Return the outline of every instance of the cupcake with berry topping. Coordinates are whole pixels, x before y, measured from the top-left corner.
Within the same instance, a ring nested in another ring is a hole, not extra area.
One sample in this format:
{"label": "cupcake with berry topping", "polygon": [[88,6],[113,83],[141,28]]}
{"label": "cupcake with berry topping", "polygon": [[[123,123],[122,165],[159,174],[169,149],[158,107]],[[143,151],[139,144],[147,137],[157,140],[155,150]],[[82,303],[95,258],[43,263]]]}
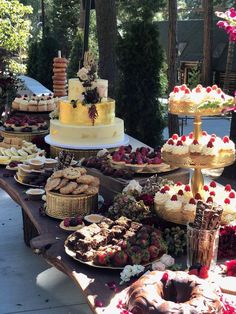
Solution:
{"label": "cupcake with berry topping", "polygon": [[188,145],[184,144],[184,142],[180,140],[178,140],[176,144],[172,153],[174,155],[181,155],[181,157],[186,157],[188,154],[189,150]]}
{"label": "cupcake with berry topping", "polygon": [[19,110],[20,106],[20,102],[22,98],[23,99],[24,98],[20,95],[17,95],[13,101],[12,104],[12,109]]}
{"label": "cupcake with berry topping", "polygon": [[28,111],[28,106],[29,102],[27,98],[25,97],[24,97],[20,99],[19,106],[19,110],[22,111]]}
{"label": "cupcake with berry topping", "polygon": [[220,151],[220,152],[225,153],[235,153],[235,146],[234,142],[230,140],[228,136],[224,136],[221,142]]}
{"label": "cupcake with berry topping", "polygon": [[47,111],[51,111],[55,110],[56,107],[54,99],[52,96],[48,96],[47,99]]}
{"label": "cupcake with berry topping", "polygon": [[208,156],[212,156],[213,157],[217,155],[218,153],[217,148],[213,141],[209,141],[206,145],[203,146],[202,151],[202,155]]}
{"label": "cupcake with berry topping", "polygon": [[47,99],[46,101],[45,97],[41,97],[38,103],[38,111],[44,112],[42,111],[47,111]]}
{"label": "cupcake with berry topping", "polygon": [[173,195],[172,196],[165,204],[165,212],[164,217],[166,220],[171,219],[171,221],[179,221],[182,209],[182,202],[179,200],[177,194]]}
{"label": "cupcake with berry topping", "polygon": [[202,151],[203,145],[199,143],[200,142],[196,139],[195,138],[189,146],[189,150],[191,154],[196,155],[200,155]]}
{"label": "cupcake with berry topping", "polygon": [[33,112],[37,111],[38,103],[37,98],[38,97],[34,94],[29,102],[28,109],[28,110]]}

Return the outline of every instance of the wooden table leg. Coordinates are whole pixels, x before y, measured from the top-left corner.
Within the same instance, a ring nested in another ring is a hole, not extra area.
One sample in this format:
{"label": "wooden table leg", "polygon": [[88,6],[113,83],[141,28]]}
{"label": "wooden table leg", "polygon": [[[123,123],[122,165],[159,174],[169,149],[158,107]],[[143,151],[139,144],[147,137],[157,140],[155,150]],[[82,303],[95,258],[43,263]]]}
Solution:
{"label": "wooden table leg", "polygon": [[38,234],[37,230],[31,221],[28,216],[25,212],[23,208],[22,209],[23,227],[24,241],[27,246],[30,247],[30,240],[35,237],[39,235]]}

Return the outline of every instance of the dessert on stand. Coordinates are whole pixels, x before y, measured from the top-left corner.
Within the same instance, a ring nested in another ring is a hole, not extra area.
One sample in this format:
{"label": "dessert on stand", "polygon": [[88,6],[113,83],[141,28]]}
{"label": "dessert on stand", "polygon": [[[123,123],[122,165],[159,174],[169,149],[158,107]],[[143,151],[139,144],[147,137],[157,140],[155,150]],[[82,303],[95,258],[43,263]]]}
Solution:
{"label": "dessert on stand", "polygon": [[39,113],[50,112],[56,109],[57,98],[56,96],[52,94],[44,95],[45,94],[39,95],[34,94],[30,96],[26,94],[22,96],[20,95],[16,96],[12,103],[12,110],[14,111],[23,112],[28,114],[33,113]]}
{"label": "dessert on stand", "polygon": [[84,67],[79,70],[78,75],[79,79],[73,79],[69,80],[68,99],[61,98],[59,101],[58,110],[52,114],[52,118],[50,122],[50,133],[44,140],[51,145],[51,151],[52,155],[57,155],[60,150],[63,149],[74,153],[76,157],[89,155],[103,148],[112,149],[128,143],[128,138],[124,133],[124,120],[115,117],[115,101],[109,98],[107,94],[108,86],[108,81],[97,79],[96,64],[91,54],[87,52],[84,58]]}
{"label": "dessert on stand", "polygon": [[179,136],[175,134],[166,142],[162,148],[162,157],[165,162],[171,165],[186,168],[194,168],[191,185],[184,185],[180,182],[172,186],[165,186],[155,195],[155,201],[156,211],[158,215],[167,220],[184,224],[193,221],[195,214],[197,201],[202,200],[211,203],[215,202],[223,207],[223,214],[222,223],[227,223],[231,220],[236,217],[236,193],[229,184],[223,187],[212,181],[209,185],[205,184],[201,170],[205,168],[219,168],[231,165],[235,160],[235,146],[228,136],[221,138],[217,137],[215,134],[209,135],[201,128],[202,123],[201,117],[205,115],[211,116],[218,115],[225,109],[233,104],[234,98],[223,93],[217,85],[205,88],[199,85],[191,91],[184,85],[175,87],[169,98],[169,111],[174,114],[181,114],[194,116],[194,131],[188,135]]}

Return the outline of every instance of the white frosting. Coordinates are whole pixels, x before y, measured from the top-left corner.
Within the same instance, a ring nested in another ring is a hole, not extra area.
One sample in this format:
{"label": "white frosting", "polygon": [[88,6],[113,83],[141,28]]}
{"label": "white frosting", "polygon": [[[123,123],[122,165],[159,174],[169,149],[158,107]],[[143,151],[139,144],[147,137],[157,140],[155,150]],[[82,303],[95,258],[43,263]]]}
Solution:
{"label": "white frosting", "polygon": [[176,201],[168,200],[165,205],[166,210],[171,210],[169,211],[174,210],[180,210],[182,207],[182,202],[178,200]]}
{"label": "white frosting", "polygon": [[214,146],[215,147],[210,147],[204,146],[202,150],[202,154],[204,155],[215,156],[218,152],[217,148]]}
{"label": "white frosting", "polygon": [[155,194],[155,198],[154,199],[156,204],[159,205],[163,205],[166,201],[170,199],[170,194],[168,192],[164,193],[162,193],[159,191]]}
{"label": "white frosting", "polygon": [[19,100],[21,101],[20,102],[19,101],[20,105],[27,106],[29,102],[27,101],[29,100],[23,98]]}
{"label": "white frosting", "polygon": [[230,140],[229,143],[224,143],[222,140],[221,145],[221,149],[224,150],[233,150],[234,151],[235,150],[235,146],[234,142]]}
{"label": "white frosting", "polygon": [[163,152],[169,152],[169,153],[173,152],[175,145],[171,145],[166,142],[163,146],[162,149]]}
{"label": "white frosting", "polygon": [[181,155],[188,154],[189,149],[187,145],[184,145],[180,146],[182,145],[176,146],[178,145],[174,146],[173,154]]}
{"label": "white frosting", "polygon": [[192,144],[194,143],[190,144],[189,149],[190,153],[201,153],[202,149],[202,145],[200,143],[196,144]]}
{"label": "white frosting", "polygon": [[187,203],[189,204],[185,204],[183,208],[184,211],[190,211],[191,212],[196,210],[196,206],[197,205],[193,204]]}

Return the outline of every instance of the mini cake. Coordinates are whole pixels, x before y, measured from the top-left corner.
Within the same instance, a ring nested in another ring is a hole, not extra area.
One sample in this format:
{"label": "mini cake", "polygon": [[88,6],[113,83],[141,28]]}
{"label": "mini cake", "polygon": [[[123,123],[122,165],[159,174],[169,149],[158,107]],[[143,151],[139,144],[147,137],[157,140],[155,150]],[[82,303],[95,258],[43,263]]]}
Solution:
{"label": "mini cake", "polygon": [[184,84],[180,86],[175,86],[173,91],[169,94],[169,109],[171,113],[178,114],[203,114],[207,115],[216,114],[220,114],[223,109],[230,107],[234,105],[234,98],[226,94],[216,85],[206,87],[206,88],[199,84],[192,91]]}
{"label": "mini cake", "polygon": [[18,110],[20,106],[20,102],[22,98],[22,96],[18,95],[14,100],[12,103],[12,108],[16,110]]}
{"label": "mini cake", "polygon": [[25,97],[20,99],[19,108],[21,111],[28,111],[28,106],[29,102],[27,98]]}
{"label": "mini cake", "polygon": [[194,165],[198,165],[205,166],[206,168],[210,166],[219,168],[219,167],[231,164],[235,158],[235,147],[234,142],[230,140],[228,136],[224,136],[222,139],[213,135],[208,135],[206,131],[203,131],[200,140],[194,139],[191,132],[187,137],[186,135],[179,137],[176,133],[163,145],[162,150],[162,157],[164,161],[171,163],[172,160],[177,166],[186,165],[190,166]]}
{"label": "mini cake", "polygon": [[47,130],[48,128],[47,123],[40,117],[32,117],[25,115],[21,116],[15,115],[13,115],[7,119],[4,123],[3,125],[6,131],[17,132],[30,132],[34,131]]}
{"label": "mini cake", "polygon": [[28,111],[32,112],[41,111],[52,111],[55,109],[58,98],[53,96],[52,94],[46,95],[42,94],[41,96],[36,96],[38,95],[34,94],[30,97],[26,95],[22,96],[17,96],[12,103],[12,108],[16,110],[23,111]]}

